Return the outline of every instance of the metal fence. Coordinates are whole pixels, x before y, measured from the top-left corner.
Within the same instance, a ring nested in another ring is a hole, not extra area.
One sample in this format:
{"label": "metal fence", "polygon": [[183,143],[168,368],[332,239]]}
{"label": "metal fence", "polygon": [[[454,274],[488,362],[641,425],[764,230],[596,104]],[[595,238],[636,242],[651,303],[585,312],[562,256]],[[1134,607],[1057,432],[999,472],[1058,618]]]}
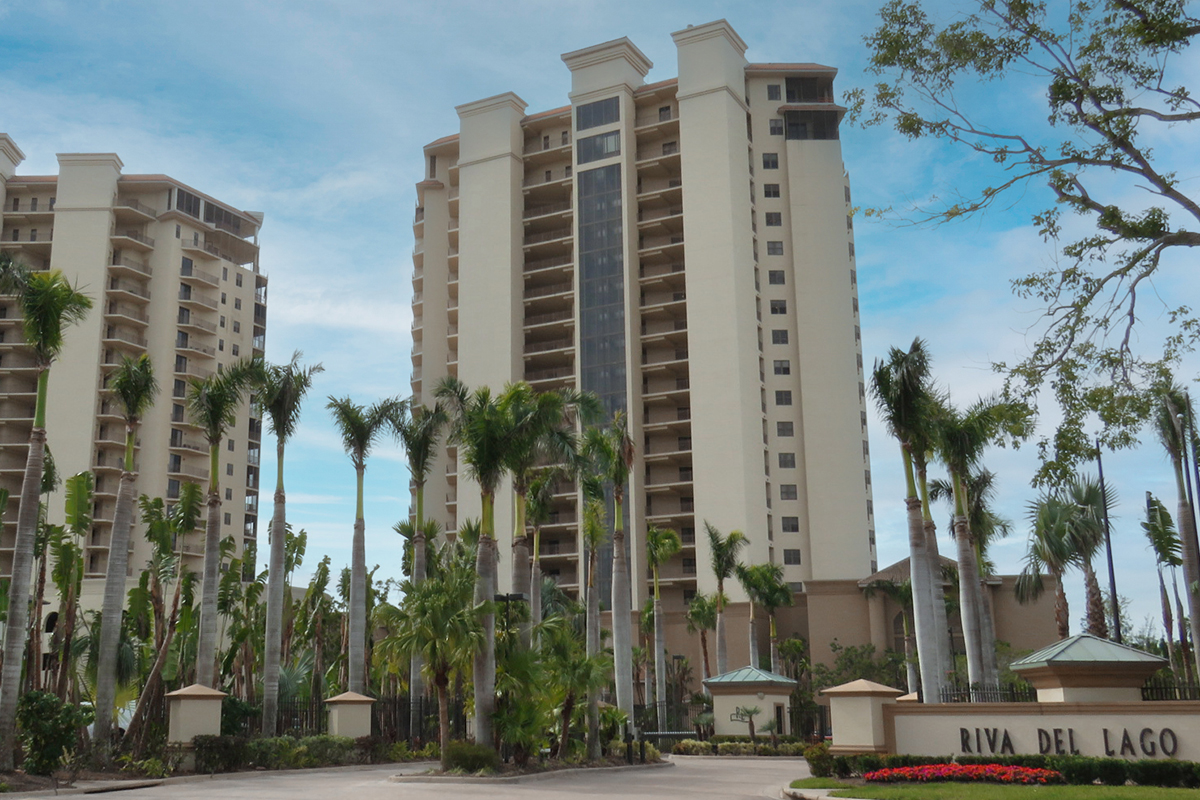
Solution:
{"label": "metal fence", "polygon": [[942,703],[1004,703],[1037,702],[1036,690],[1028,683],[1021,682],[1016,684],[971,685],[956,683],[950,684],[941,690],[940,698]]}
{"label": "metal fence", "polygon": [[[410,713],[410,701],[408,697],[386,696],[377,699],[372,705],[372,735],[379,736],[391,742],[404,741],[421,744],[439,740],[439,710],[436,698],[421,698],[417,700],[416,726],[412,725],[413,719]],[[327,733],[328,727],[328,709],[323,700],[280,700],[277,730],[278,735],[300,738]],[[466,739],[466,711],[464,701],[459,697],[449,702],[450,738]],[[242,721],[240,733],[249,736],[256,735],[260,729],[260,715],[252,715]]]}
{"label": "metal fence", "polygon": [[1153,676],[1146,681],[1141,690],[1143,701],[1159,701],[1200,700],[1200,685],[1193,683],[1178,682],[1173,676]]}

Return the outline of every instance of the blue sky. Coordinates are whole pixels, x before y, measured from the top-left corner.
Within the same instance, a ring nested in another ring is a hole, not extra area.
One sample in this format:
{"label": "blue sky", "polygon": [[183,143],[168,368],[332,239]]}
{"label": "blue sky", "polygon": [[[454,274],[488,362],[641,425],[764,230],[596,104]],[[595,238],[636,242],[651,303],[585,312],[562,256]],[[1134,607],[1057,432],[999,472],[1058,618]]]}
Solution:
{"label": "blue sky", "polygon": [[[283,361],[296,349],[325,366],[288,456],[289,519],[310,532],[308,568],[327,552],[336,566],[348,563],[353,512],[353,472],[323,409],[325,395],[347,395],[364,402],[408,392],[413,184],[422,177],[422,144],[458,129],[453,106],[512,89],[535,111],[567,103],[569,76],[559,54],[627,35],[655,62],[649,81],[676,75],[672,30],[725,17],[748,43],[750,61],[814,61],[839,67],[838,90],[868,84],[862,36],[872,30],[877,2],[586,2],[575,1],[326,3],[297,0],[262,2],[0,2],[0,129],[11,134],[28,156],[23,174],[54,173],[57,152],[116,151],[130,172],[166,173],[238,207],[265,212],[261,264],[271,279],[267,355]],[[1055,253],[1029,225],[1030,213],[1047,201],[1047,190],[1034,185],[985,217],[929,230],[858,220],[856,230],[865,362],[921,336],[930,342],[939,379],[963,405],[1001,385],[989,363],[1020,358],[1038,318],[1036,305],[1012,297],[1008,280],[1054,263]],[[843,147],[857,205],[895,207],[995,181],[995,166],[958,149],[907,141],[884,130],[843,129]],[[1132,600],[1135,623],[1158,611],[1153,566],[1137,527],[1144,490],[1174,501],[1166,458],[1153,445],[1107,457],[1106,473],[1121,502],[1113,525],[1119,590]],[[398,574],[399,542],[389,527],[407,512],[407,479],[400,450],[383,442],[368,464],[366,513],[368,563],[382,565],[379,575]],[[992,554],[1002,571],[1016,571],[1025,549],[1025,510],[1037,457],[1029,445],[1018,451],[991,451],[986,464],[1000,475],[999,509],[1015,526]],[[896,448],[871,413],[871,439],[881,565],[906,555],[901,483]],[[1038,84],[1025,78],[971,90],[998,129],[1046,119]],[[1194,190],[1200,178],[1200,159],[1185,127],[1158,134],[1154,145]],[[1166,300],[1196,296],[1197,282],[1176,261],[1154,288]],[[1148,346],[1165,324],[1152,296],[1142,312]],[[1069,585],[1074,629],[1084,609],[1077,580]],[[942,1],[946,15],[966,5]],[[950,548],[940,510],[944,552]]]}

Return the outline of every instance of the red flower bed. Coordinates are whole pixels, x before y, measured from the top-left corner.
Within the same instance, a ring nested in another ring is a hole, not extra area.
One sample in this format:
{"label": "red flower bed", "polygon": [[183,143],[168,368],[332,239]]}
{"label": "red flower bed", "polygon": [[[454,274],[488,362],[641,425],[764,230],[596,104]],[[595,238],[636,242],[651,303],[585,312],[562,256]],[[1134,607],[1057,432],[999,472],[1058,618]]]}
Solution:
{"label": "red flower bed", "polygon": [[864,779],[869,782],[891,783],[904,782],[979,782],[1013,784],[1055,784],[1063,782],[1062,774],[1053,770],[991,764],[983,765],[964,765],[949,763],[878,770],[864,774]]}

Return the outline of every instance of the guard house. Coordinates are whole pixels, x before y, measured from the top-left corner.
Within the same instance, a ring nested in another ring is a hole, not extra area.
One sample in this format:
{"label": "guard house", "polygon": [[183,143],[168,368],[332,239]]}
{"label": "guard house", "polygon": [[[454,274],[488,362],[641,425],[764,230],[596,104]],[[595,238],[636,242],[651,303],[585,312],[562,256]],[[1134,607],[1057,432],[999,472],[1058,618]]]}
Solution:
{"label": "guard house", "polygon": [[756,727],[773,718],[779,735],[791,735],[789,710],[791,693],[797,685],[796,681],[781,675],[753,667],[747,666],[702,681],[713,697],[714,733],[718,735],[745,735],[748,731],[748,719],[741,709],[755,706],[763,711],[755,717]]}

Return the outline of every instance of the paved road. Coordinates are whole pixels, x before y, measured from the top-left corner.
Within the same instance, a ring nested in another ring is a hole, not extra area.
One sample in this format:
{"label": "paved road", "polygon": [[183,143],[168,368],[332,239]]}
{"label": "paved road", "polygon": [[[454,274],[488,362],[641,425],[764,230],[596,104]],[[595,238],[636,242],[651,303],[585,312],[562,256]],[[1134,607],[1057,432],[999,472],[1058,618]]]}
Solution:
{"label": "paved road", "polygon": [[489,800],[540,798],[547,800],[621,797],[653,800],[693,800],[700,798],[733,800],[780,796],[779,789],[798,777],[809,775],[804,759],[778,758],[722,758],[688,757],[675,760],[675,767],[602,773],[577,772],[531,782],[474,784],[468,780],[431,783],[393,782],[387,779],[400,771],[397,765],[345,770],[259,773],[200,780],[120,792],[116,797],[122,800],[345,800],[444,800],[449,797],[485,797]]}

